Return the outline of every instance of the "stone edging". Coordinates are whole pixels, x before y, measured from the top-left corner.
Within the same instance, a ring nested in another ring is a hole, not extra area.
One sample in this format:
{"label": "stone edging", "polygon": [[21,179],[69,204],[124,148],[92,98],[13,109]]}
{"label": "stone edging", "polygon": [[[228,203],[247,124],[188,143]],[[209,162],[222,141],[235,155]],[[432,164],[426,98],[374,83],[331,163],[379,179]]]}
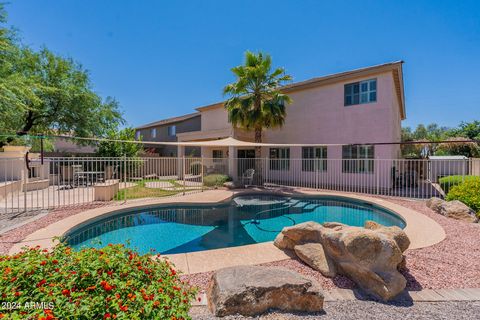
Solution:
{"label": "stone edging", "polygon": [[[425,289],[418,291],[405,291],[393,301],[433,302],[464,301],[480,301],[480,288],[469,288],[465,289]],[[346,301],[365,300],[364,296],[359,291],[350,289],[344,289],[336,288],[338,289],[326,290],[324,292],[325,302]],[[206,293],[202,292],[197,295],[200,301],[197,300],[191,304],[194,306],[207,306],[207,298]]]}
{"label": "stone edging", "polygon": [[[394,301],[398,300],[403,301],[410,300],[416,302],[429,302],[452,301],[480,301],[480,288],[475,288],[471,289],[425,289],[418,291],[405,291],[397,297]],[[349,289],[335,289],[323,292],[325,296],[325,301],[361,300],[363,299],[361,294],[358,291]]]}

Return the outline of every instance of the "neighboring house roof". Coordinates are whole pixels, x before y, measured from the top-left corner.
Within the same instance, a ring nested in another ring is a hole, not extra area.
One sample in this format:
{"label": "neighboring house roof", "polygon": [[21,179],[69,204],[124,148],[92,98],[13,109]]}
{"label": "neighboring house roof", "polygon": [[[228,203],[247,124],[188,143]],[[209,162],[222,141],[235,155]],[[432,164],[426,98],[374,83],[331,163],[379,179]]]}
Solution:
{"label": "neighboring house roof", "polygon": [[[294,83],[281,87],[282,92],[291,92],[298,91],[342,81],[363,77],[384,72],[391,71],[393,75],[397,97],[400,108],[401,118],[402,120],[406,118],[403,82],[403,74],[402,67],[403,61],[397,61],[379,65],[363,68],[353,70],[310,79],[305,81]],[[221,107],[223,106],[223,101],[217,103],[196,108],[197,111],[204,111]]]}
{"label": "neighboring house roof", "polygon": [[186,120],[193,118],[200,115],[200,112],[196,112],[194,113],[193,113],[181,116],[169,118],[139,126],[140,127],[136,127],[136,129],[141,129],[163,125],[169,124]]}

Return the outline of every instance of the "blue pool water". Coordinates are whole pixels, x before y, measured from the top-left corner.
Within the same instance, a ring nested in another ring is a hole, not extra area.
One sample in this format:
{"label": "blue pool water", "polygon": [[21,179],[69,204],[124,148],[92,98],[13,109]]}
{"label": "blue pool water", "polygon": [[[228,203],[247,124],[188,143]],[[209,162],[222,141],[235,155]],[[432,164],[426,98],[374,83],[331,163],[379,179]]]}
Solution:
{"label": "blue pool water", "polygon": [[213,205],[167,205],[118,214],[93,223],[74,231],[66,237],[66,242],[74,248],[79,249],[85,247],[102,247],[110,243],[122,243],[143,253],[147,253],[154,249],[157,253],[168,254],[189,252],[236,246],[272,241],[283,228],[308,221],[325,222],[339,222],[354,226],[362,226],[366,220],[373,220],[383,225],[405,227],[404,221],[394,214],[371,204],[342,198],[322,197],[308,198],[298,197],[284,197],[269,195],[238,196],[228,203]]}

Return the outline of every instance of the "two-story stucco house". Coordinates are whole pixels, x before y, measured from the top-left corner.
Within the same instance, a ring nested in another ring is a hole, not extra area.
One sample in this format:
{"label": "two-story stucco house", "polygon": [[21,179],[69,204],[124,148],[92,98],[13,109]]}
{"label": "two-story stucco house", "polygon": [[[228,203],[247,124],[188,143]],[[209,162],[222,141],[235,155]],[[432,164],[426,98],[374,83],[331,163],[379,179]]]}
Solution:
{"label": "two-story stucco house", "polygon": [[[337,169],[344,173],[363,173],[374,172],[373,163],[367,159],[396,159],[400,157],[400,146],[396,144],[369,145],[376,143],[398,143],[401,139],[401,121],[406,117],[403,86],[402,61],[398,61],[321,77],[290,84],[280,89],[294,100],[287,108],[286,120],[283,127],[271,130],[264,130],[262,142],[274,144],[295,144],[295,146],[262,147],[262,158],[277,159],[284,159],[278,171],[294,170],[288,159],[365,159],[364,164],[359,161],[343,161]],[[164,120],[137,128],[144,140],[165,141],[202,141],[219,139],[230,137],[245,141],[254,141],[253,133],[233,128],[228,121],[228,115],[222,102],[214,104],[197,108],[198,112],[187,116]],[[227,156],[237,158],[254,158],[254,148],[210,147],[202,146],[201,155],[206,158],[222,158]],[[167,132],[172,125],[176,126],[175,137],[160,133]],[[181,145],[178,151],[188,156],[188,151],[183,152]],[[169,148],[171,156],[175,154],[171,146]],[[302,146],[302,144],[314,144],[319,146]],[[304,165],[297,170],[307,170]],[[392,168],[385,168],[389,173]],[[157,131],[152,135],[153,130]]]}
{"label": "two-story stucco house", "polygon": [[[136,128],[136,136],[137,140],[141,138],[143,141],[166,142],[174,142],[178,141],[178,135],[187,132],[193,132],[201,130],[201,117],[199,112],[195,112],[190,114],[149,123]],[[151,148],[156,153],[163,157],[173,157],[177,156],[177,147],[169,145],[150,145],[146,144],[146,148]],[[186,150],[186,155],[199,156],[200,152],[199,148],[191,147]]]}

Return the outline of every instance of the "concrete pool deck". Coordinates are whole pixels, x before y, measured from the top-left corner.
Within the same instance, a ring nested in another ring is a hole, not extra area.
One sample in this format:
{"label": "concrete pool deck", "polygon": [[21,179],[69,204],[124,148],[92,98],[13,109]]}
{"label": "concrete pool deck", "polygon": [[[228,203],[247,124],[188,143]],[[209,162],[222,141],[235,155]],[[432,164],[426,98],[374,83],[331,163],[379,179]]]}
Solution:
{"label": "concrete pool deck", "polygon": [[[62,236],[72,230],[86,225],[105,217],[134,209],[151,207],[164,204],[182,204],[217,203],[227,201],[235,195],[243,194],[262,193],[296,196],[332,196],[368,202],[394,212],[400,216],[406,223],[405,231],[410,239],[411,243],[409,250],[427,247],[440,242],[445,238],[445,232],[441,226],[432,219],[413,210],[380,198],[347,193],[304,190],[295,190],[291,192],[277,192],[261,190],[249,189],[240,191],[218,190],[213,190],[173,197],[129,202],[120,206],[110,206],[91,209],[69,217],[51,224],[30,234],[10,249],[9,253],[13,254],[19,252],[23,246],[39,246],[46,249],[50,249],[58,242],[57,238]],[[166,256],[175,264],[178,269],[187,274],[213,271],[221,268],[238,265],[251,265],[283,260],[291,258],[285,252],[275,247],[272,241],[258,244],[168,255]]]}

